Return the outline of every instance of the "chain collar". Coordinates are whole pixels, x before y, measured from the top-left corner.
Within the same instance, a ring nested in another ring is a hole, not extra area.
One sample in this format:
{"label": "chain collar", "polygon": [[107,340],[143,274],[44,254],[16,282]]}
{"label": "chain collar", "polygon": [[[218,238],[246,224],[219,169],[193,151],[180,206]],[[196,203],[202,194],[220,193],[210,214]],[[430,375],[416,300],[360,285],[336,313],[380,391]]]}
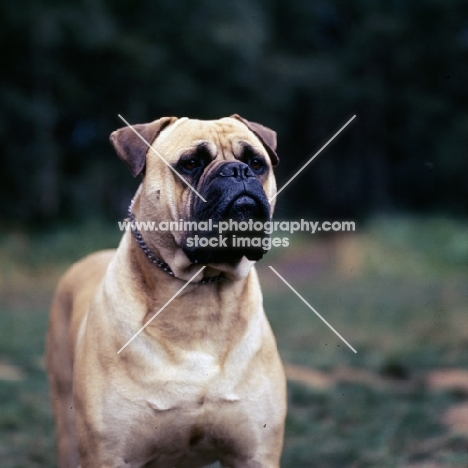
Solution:
{"label": "chain collar", "polygon": [[[174,273],[166,262],[156,256],[151,250],[146,243],[141,233],[138,229],[135,223],[135,217],[132,210],[134,202],[133,198],[128,208],[128,217],[130,221],[131,225],[131,231],[137,243],[144,253],[147,258],[165,272],[172,277],[176,278]],[[192,284],[210,284],[218,282],[225,278],[221,273],[220,275],[213,277],[204,277],[201,281]]]}

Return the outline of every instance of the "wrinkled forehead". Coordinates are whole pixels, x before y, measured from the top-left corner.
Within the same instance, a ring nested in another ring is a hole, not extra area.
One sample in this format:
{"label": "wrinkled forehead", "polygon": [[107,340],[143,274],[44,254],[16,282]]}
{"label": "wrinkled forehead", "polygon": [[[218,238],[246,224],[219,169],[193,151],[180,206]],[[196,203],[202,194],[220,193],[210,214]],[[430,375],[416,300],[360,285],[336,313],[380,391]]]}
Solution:
{"label": "wrinkled forehead", "polygon": [[208,148],[213,155],[217,156],[221,153],[225,155],[238,155],[247,144],[262,153],[265,151],[259,139],[241,122],[232,118],[225,118],[217,120],[198,120],[185,118],[181,118],[174,123],[163,130],[156,140],[153,145],[157,150],[174,155],[181,153],[203,144]]}

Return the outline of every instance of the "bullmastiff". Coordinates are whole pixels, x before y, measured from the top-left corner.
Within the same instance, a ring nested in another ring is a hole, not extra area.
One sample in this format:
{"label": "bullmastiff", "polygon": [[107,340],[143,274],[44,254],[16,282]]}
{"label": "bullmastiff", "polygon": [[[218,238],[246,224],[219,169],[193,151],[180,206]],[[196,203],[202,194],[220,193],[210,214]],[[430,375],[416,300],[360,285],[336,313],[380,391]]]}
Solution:
{"label": "bullmastiff", "polygon": [[[125,232],[117,249],[95,253],[74,264],[61,279],[52,303],[46,357],[55,420],[59,468],[198,468],[219,461],[225,468],[278,468],[282,449],[286,402],[285,376],[273,334],[263,309],[261,292],[254,264],[265,252],[264,244],[233,246],[234,228],[224,234],[226,240],[214,248],[208,243],[219,236],[215,226],[220,222],[269,221],[274,207],[268,200],[277,192],[272,168],[278,163],[275,132],[261,125],[234,115],[220,120],[206,121],[168,117],[146,124],[122,128],[112,133],[110,139],[118,155],[128,166],[133,176],[142,175],[142,180],[129,210],[131,229]],[[172,229],[141,229],[141,221],[173,222]],[[250,239],[265,235],[251,229],[240,233]],[[189,230],[176,229],[175,224],[194,220]],[[192,241],[197,236],[206,240],[197,244]]]}

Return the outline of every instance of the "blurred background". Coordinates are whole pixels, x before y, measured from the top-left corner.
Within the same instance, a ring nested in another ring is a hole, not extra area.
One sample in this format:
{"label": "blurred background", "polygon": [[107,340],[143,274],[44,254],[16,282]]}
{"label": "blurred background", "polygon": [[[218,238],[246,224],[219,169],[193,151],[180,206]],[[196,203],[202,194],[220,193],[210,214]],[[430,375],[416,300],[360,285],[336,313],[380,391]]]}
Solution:
{"label": "blurred background", "polygon": [[[43,347],[50,299],[58,277],[73,261],[96,249],[116,246],[121,235],[117,226],[138,183],[116,157],[108,141],[109,133],[122,126],[119,113],[132,123],[147,122],[166,115],[213,119],[236,113],[277,130],[280,164],[276,172],[280,187],[351,117],[358,117],[278,198],[276,219],[356,220],[357,232],[290,236],[290,248],[273,251],[258,265],[268,311],[289,376],[289,409],[282,467],[466,467],[468,463],[468,182],[468,2],[461,0],[368,1],[286,0],[115,1],[105,0],[2,0],[0,7],[0,39],[3,66],[0,78],[0,463],[2,467],[55,467],[53,429],[43,362]],[[267,268],[272,264],[359,351],[355,355]]]}

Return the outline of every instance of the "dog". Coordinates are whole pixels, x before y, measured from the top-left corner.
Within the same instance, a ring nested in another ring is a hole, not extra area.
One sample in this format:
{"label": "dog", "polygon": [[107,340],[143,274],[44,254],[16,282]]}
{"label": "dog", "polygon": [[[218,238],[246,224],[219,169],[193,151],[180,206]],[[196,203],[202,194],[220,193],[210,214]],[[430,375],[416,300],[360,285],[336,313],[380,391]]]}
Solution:
{"label": "dog", "polygon": [[[219,461],[224,468],[278,468],[283,444],[286,407],[286,380],[275,339],[263,309],[261,291],[254,264],[265,252],[264,244],[232,246],[236,231],[230,227],[222,240],[215,228],[200,229],[199,225],[255,221],[265,222],[271,219],[276,189],[273,167],[278,164],[275,131],[234,114],[233,116],[212,121],[167,117],[145,124],[124,127],[112,133],[110,140],[117,154],[126,164],[134,177],[141,175],[142,180],[129,210],[131,229],[125,232],[117,249],[94,253],[75,264],[61,278],[52,303],[46,349],[46,359],[57,437],[58,463],[60,468],[198,468]],[[189,230],[168,229],[140,230],[137,223],[142,221],[191,222]],[[252,241],[260,233],[249,229],[241,234]],[[206,240],[197,244],[193,241],[198,237]]]}

